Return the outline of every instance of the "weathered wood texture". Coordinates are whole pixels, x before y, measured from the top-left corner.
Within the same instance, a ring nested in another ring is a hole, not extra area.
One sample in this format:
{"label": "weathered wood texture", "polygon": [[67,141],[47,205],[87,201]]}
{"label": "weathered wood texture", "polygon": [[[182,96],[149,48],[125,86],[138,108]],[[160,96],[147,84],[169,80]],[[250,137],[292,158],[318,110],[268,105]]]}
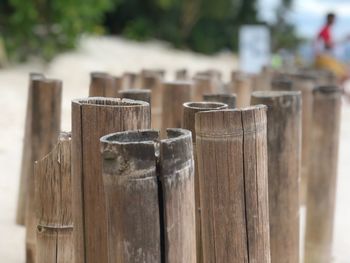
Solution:
{"label": "weathered wood texture", "polygon": [[205,94],[203,95],[203,99],[204,101],[213,102],[218,102],[223,103],[228,105],[228,108],[232,109],[235,108],[236,104],[236,95],[234,94],[219,93],[216,93],[212,94]]}
{"label": "weathered wood texture", "polygon": [[46,77],[39,73],[30,73],[29,78],[29,86],[27,96],[27,103],[25,123],[23,144],[22,155],[21,169],[20,176],[20,183],[19,187],[17,207],[16,218],[16,223],[20,225],[25,225],[25,215],[27,199],[27,186],[28,174],[32,173],[32,168],[31,155],[32,153],[30,141],[31,135],[32,110],[33,90],[32,86],[35,79],[43,79]]}
{"label": "weathered wood texture", "polygon": [[305,241],[305,254],[304,263],[328,263],[332,261],[332,240],[336,191],[337,171],[340,121],[341,103],[341,91],[335,86],[320,86],[314,90],[313,119],[312,150],[310,171],[308,181],[307,204],[306,236]]}
{"label": "weathered wood texture", "polygon": [[150,90],[142,89],[130,89],[128,90],[122,90],[118,93],[120,98],[121,98],[144,101],[150,104],[151,106],[151,92]]}
{"label": "weathered wood texture", "polygon": [[293,84],[292,80],[288,77],[284,75],[278,75],[274,77],[271,82],[271,90],[276,91],[293,91]]}
{"label": "weathered wood texture", "polygon": [[195,193],[196,220],[196,242],[197,258],[197,262],[203,262],[203,257],[201,233],[200,197],[200,190],[198,168],[198,164],[196,156],[196,144],[195,121],[195,115],[197,112],[224,109],[228,108],[227,104],[212,102],[188,102],[183,104],[183,120],[182,127],[192,132],[193,149],[193,153],[195,162],[195,187],[194,185]]}
{"label": "weathered wood texture", "polygon": [[227,110],[200,112],[196,114],[196,143],[200,183],[202,235],[204,258],[204,263],[227,262],[257,262],[261,263],[270,262],[269,219],[268,196],[267,159],[266,121],[266,107],[261,105],[240,110]]}
{"label": "weathered wood texture", "polygon": [[113,97],[113,98],[117,97],[118,93],[118,92],[121,88],[121,81],[119,78],[111,76],[110,74],[102,72],[92,72],[90,75],[91,79],[89,91],[89,97]]}
{"label": "weathered wood texture", "polygon": [[176,80],[180,80],[182,81],[187,80],[189,79],[189,75],[187,69],[180,69],[176,71],[175,74],[175,78]]}
{"label": "weathered wood texture", "polygon": [[122,89],[127,89],[140,88],[139,82],[140,82],[139,78],[137,73],[129,72],[125,72],[122,77],[121,81]]}
{"label": "weathered wood texture", "polygon": [[301,97],[300,92],[296,92],[262,91],[252,93],[252,104],[263,104],[268,107],[267,116],[268,167],[268,184],[269,206],[270,235],[271,255],[271,263],[299,263],[299,188],[301,153]]}
{"label": "weathered wood texture", "polygon": [[100,98],[90,98],[86,99],[72,101],[72,144],[73,208],[75,253],[75,262],[79,263],[102,262],[107,262],[107,240],[105,200],[103,187],[102,172],[99,145],[99,138],[104,135],[113,132],[150,128],[150,108],[148,103],[144,102],[124,99]]}
{"label": "weathered wood texture", "polygon": [[160,141],[158,132],[151,130],[115,133],[101,138],[101,149],[103,161],[103,177],[105,188],[108,216],[108,230],[109,262],[128,263],[135,262],[163,262],[170,263],[185,262],[196,263],[195,238],[194,173],[191,137],[190,131],[178,129],[168,129],[168,138]]}
{"label": "weathered wood texture", "polygon": [[193,79],[194,83],[193,88],[193,101],[199,102],[203,100],[203,96],[204,94],[217,92],[217,88],[214,81],[211,77],[207,76],[203,76],[199,75],[200,76],[195,76]]}
{"label": "weathered wood texture", "polygon": [[31,110],[32,116],[30,126],[30,148],[31,150],[29,163],[31,164],[31,168],[27,178],[27,191],[26,196],[27,200],[26,211],[26,263],[36,262],[35,250],[36,240],[36,228],[37,226],[35,208],[35,202],[34,198],[35,194],[34,175],[34,162],[41,159],[53,149],[57,142],[60,131],[61,109],[61,105],[62,85],[61,81],[49,79],[34,79],[32,87],[32,93]]}
{"label": "weathered wood texture", "polygon": [[192,100],[192,82],[178,81],[173,82],[163,82],[163,86],[162,119],[162,126],[161,133],[163,137],[167,128],[177,128],[181,127],[182,123],[183,111],[183,103],[188,102]]}
{"label": "weathered wood texture", "polygon": [[36,162],[34,167],[35,179],[35,200],[36,208],[37,230],[36,234],[37,240],[36,252],[37,256],[36,263],[74,263],[73,237],[72,201],[71,180],[71,147],[70,134],[65,133],[61,133],[57,144],[51,152],[41,160]]}
{"label": "weathered wood texture", "polygon": [[246,76],[240,75],[236,74],[238,75],[233,75],[234,77],[232,85],[233,90],[231,92],[235,93],[237,97],[236,103],[236,107],[239,108],[248,107],[250,104],[250,99],[252,90],[252,86],[251,79]]}

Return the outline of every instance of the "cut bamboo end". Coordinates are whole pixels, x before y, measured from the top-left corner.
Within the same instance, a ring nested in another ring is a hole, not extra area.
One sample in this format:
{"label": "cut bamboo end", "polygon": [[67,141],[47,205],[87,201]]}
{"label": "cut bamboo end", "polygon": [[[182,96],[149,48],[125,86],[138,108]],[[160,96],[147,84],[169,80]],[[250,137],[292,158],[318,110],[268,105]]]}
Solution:
{"label": "cut bamboo end", "polygon": [[74,262],[73,237],[72,202],[71,198],[72,194],[71,187],[71,139],[69,133],[61,133],[57,144],[51,152],[41,160],[36,162],[34,167],[35,175],[35,199],[36,207],[37,229],[36,235],[37,239],[36,252],[37,256],[36,263],[49,263],[70,262]]}
{"label": "cut bamboo end", "polygon": [[200,194],[203,252],[203,262],[207,263],[214,262],[255,262],[270,263],[270,252],[268,208],[267,153],[266,128],[266,106],[258,105],[257,106],[236,110],[223,110],[202,112],[196,113],[196,143],[200,183]]}
{"label": "cut bamboo end", "polygon": [[263,104],[268,107],[267,116],[268,167],[268,183],[269,205],[270,236],[271,252],[271,263],[277,263],[281,262],[281,257],[287,263],[299,262],[299,187],[301,156],[301,93],[298,91],[267,91],[263,92],[252,92],[252,104]]}
{"label": "cut bamboo end", "polygon": [[130,99],[135,100],[144,101],[150,104],[151,106],[151,90],[143,89],[132,89],[128,90],[123,90],[119,91],[119,96],[122,98]]}
{"label": "cut bamboo end", "polygon": [[[119,262],[123,263],[134,262],[136,254],[139,262],[160,262],[162,257],[167,262],[196,262],[195,243],[194,217],[193,160],[192,153],[191,132],[180,129],[168,129],[168,139],[159,140],[159,133],[154,130],[128,131],[108,135],[101,138],[101,150],[103,161],[103,175],[107,204],[109,233],[108,237],[109,257],[110,262]],[[126,240],[129,246],[124,246]]]}
{"label": "cut bamboo end", "polygon": [[217,93],[213,94],[204,94],[203,97],[204,101],[217,102],[227,104],[229,109],[232,109],[236,107],[236,95],[234,94],[220,93]]}
{"label": "cut bamboo end", "polygon": [[80,263],[99,262],[107,262],[107,243],[106,208],[102,174],[101,161],[99,147],[99,140],[101,136],[114,132],[129,130],[145,129],[150,128],[150,105],[146,102],[126,99],[93,97],[91,98],[75,100],[72,103],[72,165],[73,205],[75,252],[75,261]]}

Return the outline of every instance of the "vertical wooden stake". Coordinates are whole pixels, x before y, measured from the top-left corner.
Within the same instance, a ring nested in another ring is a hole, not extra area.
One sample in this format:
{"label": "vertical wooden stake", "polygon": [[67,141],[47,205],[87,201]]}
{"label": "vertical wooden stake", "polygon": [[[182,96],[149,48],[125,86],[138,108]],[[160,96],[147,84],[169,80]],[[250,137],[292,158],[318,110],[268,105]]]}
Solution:
{"label": "vertical wooden stake", "polygon": [[127,263],[150,262],[180,263],[184,262],[196,263],[195,236],[194,174],[191,135],[189,131],[178,129],[168,129],[168,138],[160,141],[158,132],[152,130],[130,131],[111,134],[101,138],[101,149],[103,161],[103,177],[106,195],[108,218],[108,232],[109,262]]}
{"label": "vertical wooden stake", "polygon": [[268,165],[268,184],[269,206],[270,234],[271,254],[271,263],[295,263],[299,262],[299,191],[301,143],[301,101],[300,92],[261,91],[252,93],[252,104],[263,104],[268,107],[267,116]]}
{"label": "vertical wooden stake", "polygon": [[233,83],[233,91],[236,95],[237,96],[236,107],[239,108],[248,107],[250,104],[250,100],[252,89],[251,80],[246,76],[237,76]]}
{"label": "vertical wooden stake", "polygon": [[138,86],[138,74],[130,72],[125,72],[122,77],[122,89],[126,89],[141,88],[139,87]]}
{"label": "vertical wooden stake", "polygon": [[193,78],[194,82],[193,91],[193,101],[199,102],[202,101],[203,95],[209,93],[213,93],[217,91],[212,78],[211,78],[207,76],[197,76]]}
{"label": "vertical wooden stake", "polygon": [[62,133],[59,138],[58,143],[55,147],[49,154],[39,161],[35,163],[34,171],[35,175],[35,197],[37,225],[37,244],[36,248],[37,258],[36,263],[63,263],[74,262],[73,237],[72,202],[71,179],[71,151],[70,134]]}
{"label": "vertical wooden stake", "polygon": [[53,149],[57,142],[60,131],[61,109],[61,103],[62,85],[61,81],[49,79],[33,79],[31,108],[32,116],[30,127],[30,143],[31,153],[29,163],[31,164],[31,168],[27,178],[27,192],[26,196],[27,200],[26,213],[26,263],[32,263],[36,262],[36,257],[35,252],[36,248],[36,231],[37,225],[35,211],[35,202],[34,198],[35,194],[34,175],[34,162],[41,159]]}
{"label": "vertical wooden stake", "polygon": [[271,85],[271,90],[276,91],[293,91],[293,83],[288,77],[284,76],[277,76],[272,80]]}
{"label": "vertical wooden stake", "polygon": [[39,73],[30,73],[29,80],[29,87],[27,97],[27,103],[25,123],[25,127],[23,144],[22,157],[20,179],[20,183],[19,188],[17,208],[16,219],[16,223],[20,225],[25,225],[25,215],[27,199],[27,186],[28,174],[32,173],[32,162],[31,158],[32,152],[30,138],[31,140],[31,133],[32,111],[33,89],[33,81],[37,79],[44,79],[45,76]]}
{"label": "vertical wooden stake", "polygon": [[313,121],[312,148],[310,172],[308,180],[306,233],[304,263],[328,263],[332,261],[332,245],[333,227],[335,203],[337,172],[339,137],[340,122],[341,102],[341,90],[334,86],[321,86],[314,90],[313,117]]}
{"label": "vertical wooden stake", "polygon": [[101,162],[99,150],[99,138],[104,135],[112,132],[150,128],[150,107],[148,103],[140,101],[114,99],[110,98],[90,98],[83,100],[76,100],[72,102],[72,160],[73,210],[75,245],[75,263],[107,262],[107,239],[105,201],[103,186]]}
{"label": "vertical wooden stake", "polygon": [[203,257],[202,244],[201,233],[200,196],[200,185],[199,180],[200,180],[198,172],[198,164],[196,156],[196,144],[195,121],[195,115],[197,112],[224,109],[228,108],[227,104],[220,103],[216,102],[188,102],[183,104],[183,110],[184,113],[183,118],[183,122],[182,127],[192,132],[193,152],[195,163],[195,195],[196,217],[196,244],[197,258],[197,262],[203,262]]}
{"label": "vertical wooden stake", "polygon": [[220,102],[228,105],[228,108],[232,109],[235,108],[236,104],[236,95],[234,94],[216,93],[214,94],[204,94],[203,97],[204,101],[213,102]]}
{"label": "vertical wooden stake", "polygon": [[162,127],[161,134],[164,135],[167,128],[177,128],[181,127],[182,123],[183,111],[183,103],[187,102],[192,100],[192,82],[177,81],[173,82],[163,82],[163,100],[162,107],[163,111],[162,116]]}
{"label": "vertical wooden stake", "polygon": [[266,106],[256,106],[240,110],[225,110],[202,112],[196,113],[196,136],[198,164],[200,180],[200,191],[203,250],[205,263],[220,262],[230,263],[243,262],[249,262],[270,263],[270,256],[268,195],[267,162],[266,119]]}
{"label": "vertical wooden stake", "polygon": [[108,74],[109,73],[99,72],[93,72],[89,75],[91,76],[91,80],[89,92],[89,97],[117,97],[118,93],[121,84],[119,79]]}
{"label": "vertical wooden stake", "polygon": [[150,104],[151,106],[151,92],[150,90],[142,89],[131,89],[127,90],[122,90],[118,93],[120,98],[124,98],[128,99],[144,101]]}
{"label": "vertical wooden stake", "polygon": [[188,78],[188,73],[187,69],[180,69],[176,71],[175,74],[175,78],[176,80],[183,81],[188,80],[189,76]]}

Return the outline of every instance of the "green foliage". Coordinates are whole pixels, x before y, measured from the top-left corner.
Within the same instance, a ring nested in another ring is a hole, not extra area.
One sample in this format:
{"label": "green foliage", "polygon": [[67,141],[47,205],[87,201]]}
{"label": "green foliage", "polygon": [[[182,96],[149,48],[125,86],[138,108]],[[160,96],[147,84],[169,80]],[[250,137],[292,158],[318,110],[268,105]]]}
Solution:
{"label": "green foliage", "polygon": [[4,37],[7,50],[12,59],[21,60],[26,59],[29,55],[36,55],[48,60],[52,58],[56,53],[73,47],[81,33],[86,32],[102,31],[98,26],[102,19],[106,10],[112,7],[114,0],[56,0],[52,1],[42,0],[3,0],[0,6],[3,10],[0,12],[1,30]]}

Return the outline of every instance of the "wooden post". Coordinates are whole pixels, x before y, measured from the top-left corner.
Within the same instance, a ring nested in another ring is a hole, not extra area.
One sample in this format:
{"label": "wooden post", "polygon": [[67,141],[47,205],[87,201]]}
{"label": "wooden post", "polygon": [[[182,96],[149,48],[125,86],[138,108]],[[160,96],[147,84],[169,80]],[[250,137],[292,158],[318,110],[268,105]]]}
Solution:
{"label": "wooden post", "polygon": [[199,102],[202,101],[203,97],[203,95],[209,93],[213,93],[217,91],[217,88],[214,83],[213,79],[208,76],[202,76],[200,75],[193,78],[194,83],[193,88],[193,101]]}
{"label": "wooden post", "polygon": [[160,141],[158,132],[152,130],[130,131],[111,134],[101,138],[101,149],[103,161],[103,177],[106,195],[108,218],[108,240],[109,262],[114,263],[163,262],[167,263],[196,262],[195,234],[194,175],[191,135],[189,131],[178,129],[168,129],[168,138]]}
{"label": "wooden post", "polygon": [[232,109],[235,108],[236,104],[236,95],[234,94],[218,93],[214,93],[216,94],[204,94],[203,97],[204,101],[213,102],[220,102],[228,105],[228,108]]}
{"label": "wooden post", "polygon": [[72,144],[73,208],[75,251],[75,263],[107,262],[107,239],[105,201],[103,186],[101,162],[99,150],[99,138],[108,133],[126,130],[133,130],[137,129],[150,128],[150,106],[146,102],[123,99],[124,100],[109,98],[90,98],[82,100],[76,100],[72,102]]}
{"label": "wooden post", "polygon": [[233,84],[233,91],[236,95],[237,97],[236,106],[237,108],[241,108],[248,107],[250,104],[250,100],[252,89],[251,80],[246,76],[239,76],[239,75],[234,79]]}
{"label": "wooden post", "polygon": [[99,72],[93,72],[89,75],[91,76],[91,80],[89,92],[89,97],[117,97],[119,89],[121,84],[119,79],[108,74],[109,73]]}
{"label": "wooden post", "polygon": [[49,263],[74,262],[73,237],[72,202],[71,179],[71,147],[70,134],[62,133],[59,138],[58,143],[55,147],[49,154],[39,161],[35,163],[34,171],[35,175],[35,196],[37,227],[36,235],[37,239],[36,254],[37,252],[37,263]]}
{"label": "wooden post", "polygon": [[23,143],[22,157],[20,179],[20,183],[19,188],[17,208],[16,219],[16,223],[20,225],[25,225],[25,215],[27,199],[27,186],[28,174],[32,173],[32,163],[31,158],[32,152],[30,138],[31,140],[31,133],[32,111],[33,89],[33,81],[37,79],[43,79],[46,77],[39,73],[30,73],[29,78],[29,87],[27,97],[27,103],[25,123],[25,127]]}
{"label": "wooden post", "polygon": [[122,77],[122,89],[128,89],[139,88],[138,85],[138,74],[130,72],[125,72]]}
{"label": "wooden post", "polygon": [[301,99],[300,92],[296,92],[263,91],[252,93],[252,104],[263,104],[268,107],[267,116],[268,167],[268,184],[269,206],[270,233],[271,255],[271,263],[299,263],[299,191],[301,143]]}
{"label": "wooden post", "polygon": [[53,149],[57,142],[60,131],[61,109],[61,103],[62,85],[61,81],[49,79],[33,79],[31,109],[32,117],[30,125],[30,147],[31,151],[29,163],[31,164],[31,168],[27,178],[27,192],[26,196],[27,200],[26,209],[26,262],[29,263],[36,262],[36,257],[35,253],[36,247],[36,227],[37,229],[35,202],[34,198],[35,194],[34,175],[34,162],[41,159]]}
{"label": "wooden post", "polygon": [[182,81],[187,80],[188,80],[189,76],[188,78],[188,73],[187,69],[180,69],[176,71],[175,74],[175,79],[178,80]]}
{"label": "wooden post", "polygon": [[321,86],[314,90],[313,118],[312,150],[310,171],[308,181],[307,204],[306,236],[305,245],[305,254],[304,263],[328,263],[332,261],[332,243],[336,188],[337,172],[340,120],[341,104],[341,90],[334,86]]}
{"label": "wooden post", "polygon": [[177,128],[181,127],[182,123],[183,111],[183,103],[187,102],[192,100],[192,82],[178,81],[173,82],[163,82],[163,100],[162,107],[163,111],[162,116],[162,130],[161,134],[164,135],[167,128]]}
{"label": "wooden post", "polygon": [[150,90],[142,89],[130,89],[128,90],[123,90],[119,91],[119,97],[122,98],[130,99],[134,100],[138,100],[148,102],[151,106],[151,92]]}
{"label": "wooden post", "polygon": [[274,78],[271,83],[271,90],[276,91],[292,91],[293,89],[293,82],[288,77],[281,75],[279,75]]}
{"label": "wooden post", "polygon": [[197,258],[197,262],[203,262],[203,255],[202,246],[201,231],[200,198],[200,190],[198,168],[198,164],[196,156],[196,144],[195,121],[195,116],[196,112],[222,109],[226,109],[228,107],[227,104],[215,102],[188,102],[183,104],[183,122],[182,127],[192,132],[193,152],[195,163],[195,195],[196,217],[196,244]]}
{"label": "wooden post", "polygon": [[266,125],[266,107],[261,105],[239,110],[227,110],[200,112],[196,114],[196,136],[198,164],[200,180],[200,192],[203,250],[205,263],[220,262],[230,263],[243,262],[249,262],[270,263],[270,256],[268,194]]}

